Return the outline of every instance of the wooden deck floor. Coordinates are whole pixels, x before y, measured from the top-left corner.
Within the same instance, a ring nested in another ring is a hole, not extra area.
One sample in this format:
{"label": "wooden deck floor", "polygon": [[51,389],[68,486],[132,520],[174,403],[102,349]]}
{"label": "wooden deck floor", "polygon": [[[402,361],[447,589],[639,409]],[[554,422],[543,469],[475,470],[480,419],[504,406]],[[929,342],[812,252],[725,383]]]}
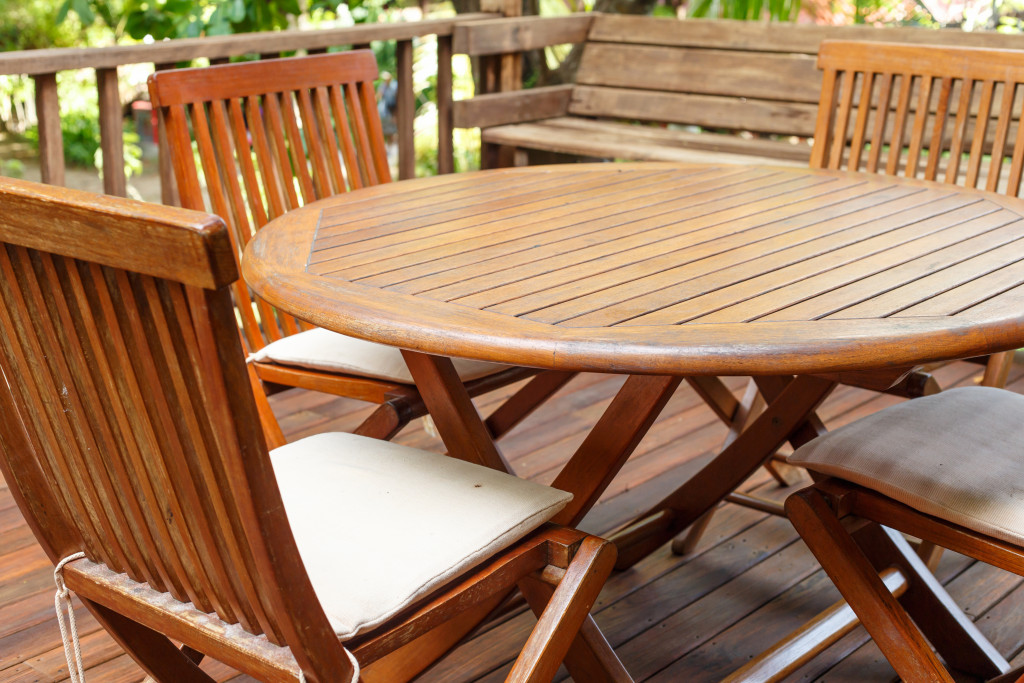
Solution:
{"label": "wooden deck floor", "polygon": [[[838,599],[838,595],[786,521],[728,504],[719,511],[695,554],[675,557],[666,546],[629,571],[613,574],[595,609],[596,619],[637,681],[716,681]],[[37,545],[0,479],[0,683],[65,680],[67,672],[53,609],[52,568]],[[592,533],[608,532],[659,498],[706,460],[724,437],[724,429],[684,384],[583,526]],[[530,418],[502,441],[504,451],[521,475],[546,483],[579,442],[623,380],[587,374],[576,379],[540,413]],[[1007,657],[1024,662],[1024,591],[1018,578],[947,552],[938,573],[955,597]],[[533,618],[520,612],[494,624],[464,644],[422,678],[433,683],[501,680]],[[891,681],[893,672],[859,629],[792,676],[792,680],[841,682]],[[328,430],[350,430],[366,412],[365,405],[321,395],[293,391],[275,398],[275,407],[290,438]],[[79,607],[79,626],[89,682],[141,681],[142,673]],[[841,387],[819,413],[833,427],[899,400]],[[944,386],[973,383],[979,366],[958,363],[938,371]],[[398,442],[425,448],[440,448],[418,421],[399,436]],[[747,486],[779,500],[788,492],[758,476]],[[249,681],[220,664],[206,663],[218,680]],[[1024,393],[1024,371],[1015,367],[1010,388]],[[498,398],[491,396],[480,405],[483,411]]]}

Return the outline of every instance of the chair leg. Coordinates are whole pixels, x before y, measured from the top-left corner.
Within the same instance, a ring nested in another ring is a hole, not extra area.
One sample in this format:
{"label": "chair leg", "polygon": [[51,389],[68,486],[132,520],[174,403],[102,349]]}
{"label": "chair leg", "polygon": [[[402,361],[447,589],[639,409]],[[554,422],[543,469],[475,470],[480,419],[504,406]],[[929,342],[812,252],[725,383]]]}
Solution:
{"label": "chair leg", "polygon": [[786,502],[786,509],[790,520],[828,575],[856,613],[864,626],[902,679],[910,683],[952,682],[952,678],[942,665],[921,632],[901,605],[886,588],[872,565],[829,507],[823,496],[813,487],[790,496]]}
{"label": "chair leg", "polygon": [[403,419],[401,412],[389,402],[379,405],[353,432],[358,435],[384,440],[389,440],[393,437],[408,423],[408,419]]}
{"label": "chair leg", "polygon": [[1013,350],[990,355],[987,362],[981,384],[984,386],[1000,388],[1004,388],[1012,365],[1014,354]]}
{"label": "chair leg", "polygon": [[[592,617],[588,614],[571,646],[565,655],[563,661],[573,680],[591,683],[627,683],[633,681]],[[539,616],[550,600],[554,590],[550,585],[539,580],[527,578],[520,582],[520,588],[535,613]]]}
{"label": "chair leg", "polygon": [[199,668],[197,662],[201,657],[193,659],[191,647],[186,652],[175,646],[167,637],[124,616],[92,601],[82,599],[82,601],[111,636],[147,674],[160,683],[215,683],[213,679]]}
{"label": "chair leg", "polygon": [[583,541],[555,589],[535,579],[527,578],[520,581],[520,586],[535,612],[539,612],[538,621],[506,680],[517,683],[542,683],[551,681],[564,659],[575,680],[596,681],[632,681],[588,614],[614,565],[616,553],[614,545],[589,536]]}
{"label": "chair leg", "polygon": [[897,531],[873,523],[855,533],[856,542],[878,571],[895,565],[908,580],[908,588],[900,599],[900,603],[950,667],[963,672],[987,678],[1002,674],[1009,669],[1009,664],[980,632],[973,622],[957,605],[903,536]]}
{"label": "chair leg", "polygon": [[[729,413],[730,402],[733,398],[731,394],[723,396],[719,393],[724,387],[719,380],[712,382],[706,379],[693,378],[687,381],[712,409],[729,427],[729,432],[723,442],[722,449],[729,446],[764,407],[764,401],[753,380],[749,380],[743,397]],[[680,535],[673,539],[670,550],[675,554],[682,556],[690,554],[695,550],[718,508],[715,505],[694,522]],[[765,462],[765,466],[781,485],[786,485],[769,466]]]}
{"label": "chair leg", "polygon": [[273,449],[285,445],[286,441],[277,419],[272,410],[262,382],[258,377],[251,364],[247,364],[248,374],[254,395],[258,414],[268,449]]}

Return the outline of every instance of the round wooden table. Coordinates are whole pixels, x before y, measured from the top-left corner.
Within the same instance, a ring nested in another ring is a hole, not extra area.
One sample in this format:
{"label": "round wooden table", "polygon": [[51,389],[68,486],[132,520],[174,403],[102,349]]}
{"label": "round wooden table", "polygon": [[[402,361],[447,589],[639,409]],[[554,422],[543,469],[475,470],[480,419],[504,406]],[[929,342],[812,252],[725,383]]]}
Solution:
{"label": "round wooden table", "polygon": [[[591,507],[684,377],[693,382],[723,419],[735,420],[737,403],[713,376],[755,375],[769,406],[723,452],[678,491],[656,505],[631,538],[641,554],[682,529],[739,485],[786,440],[799,442],[814,436],[813,411],[835,385],[835,372],[889,370],[888,383],[916,364],[1024,347],[1024,203],[1004,196],[894,177],[782,168],[641,163],[564,165],[477,172],[394,183],[322,200],[272,221],[249,243],[244,260],[244,277],[259,295],[288,312],[340,333],[401,347],[449,451],[498,468],[503,463],[446,357],[457,356],[546,368],[631,374],[622,391],[554,483],[577,496],[556,521],[573,524]],[[624,565],[639,555],[623,553]]]}

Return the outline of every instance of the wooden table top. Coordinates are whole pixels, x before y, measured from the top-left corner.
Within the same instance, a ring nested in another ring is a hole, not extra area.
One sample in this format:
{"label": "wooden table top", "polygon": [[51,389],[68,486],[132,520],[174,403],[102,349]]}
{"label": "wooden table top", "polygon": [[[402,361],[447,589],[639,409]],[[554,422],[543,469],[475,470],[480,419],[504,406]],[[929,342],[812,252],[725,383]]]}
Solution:
{"label": "wooden table top", "polygon": [[638,163],[531,167],[450,175],[388,184],[319,201],[272,221],[249,244],[242,267],[246,280],[264,299],[297,316],[348,335],[429,353],[560,369],[666,374],[783,374],[903,366],[1024,346],[1024,202],[1004,196],[902,178],[786,168]]}

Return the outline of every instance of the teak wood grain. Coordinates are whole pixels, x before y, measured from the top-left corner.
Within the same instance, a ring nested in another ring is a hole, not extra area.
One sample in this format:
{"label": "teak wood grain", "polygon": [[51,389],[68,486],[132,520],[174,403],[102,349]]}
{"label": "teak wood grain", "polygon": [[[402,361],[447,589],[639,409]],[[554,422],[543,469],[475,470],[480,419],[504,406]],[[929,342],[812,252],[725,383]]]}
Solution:
{"label": "teak wood grain", "polygon": [[[227,222],[237,256],[258,230],[269,221],[317,199],[391,181],[373,84],[378,72],[374,56],[368,49],[351,52],[157,72],[149,79],[150,94],[163,122],[182,204],[191,209],[210,209]],[[354,374],[262,361],[251,362],[261,413],[276,445],[284,440],[262,392],[293,386],[373,402],[380,406],[356,431],[361,434],[389,439],[411,419],[425,414],[424,404],[412,385]],[[310,328],[306,323],[274,308],[239,281],[233,287],[239,326],[247,351],[253,353],[272,343]],[[532,371],[510,368],[470,382],[470,393],[475,396],[532,375]],[[514,423],[537,407],[544,395],[527,393],[517,399],[518,415],[510,416]],[[198,148],[198,164],[192,149],[193,138]],[[508,419],[493,424],[506,425]]]}
{"label": "teak wood grain", "polygon": [[[67,558],[62,577],[96,619],[148,674],[162,682],[210,683],[215,679],[197,667],[204,653],[263,681],[351,681],[354,665],[322,608],[298,551],[259,423],[230,292],[238,274],[229,230],[221,220],[208,214],[4,179],[0,189],[0,378],[0,476],[51,563]],[[631,680],[588,615],[616,558],[613,544],[578,531],[547,524],[492,555],[381,625],[345,642],[362,666],[370,664],[469,612],[499,601],[521,581],[532,588],[539,620],[507,680],[536,683],[550,680],[569,651],[567,666],[602,669],[610,680]],[[430,662],[406,660],[407,671],[417,672]],[[376,562],[376,557],[345,557],[346,562]],[[109,250],[110,235],[119,236],[117,253]],[[398,540],[406,528],[398,523],[392,532]]]}
{"label": "teak wood grain", "polygon": [[[1015,348],[1024,342],[1019,303],[1024,292],[1023,203],[1005,196],[910,179],[825,170],[674,164],[581,165],[488,171],[373,188],[310,206],[274,222],[250,244],[242,267],[251,285],[272,303],[330,329],[404,348],[406,354],[455,355],[548,368],[655,375],[630,380],[555,482],[582,501],[572,519],[579,519],[615,476],[681,376],[701,376],[702,393],[720,415],[743,421],[719,455],[615,536],[621,568],[629,566],[701,517],[789,441],[795,448],[822,431],[814,411],[847,371],[884,374],[878,388],[897,383],[918,363]],[[445,384],[430,410],[449,417],[438,425],[447,443],[480,442],[480,421],[459,388],[436,373],[420,373],[416,382]],[[718,401],[720,381],[711,375],[755,375],[769,405],[749,421],[733,401]]]}
{"label": "teak wood grain", "polygon": [[[714,154],[730,154],[732,163],[806,163],[811,147],[802,140],[815,136],[815,112],[823,77],[814,64],[822,40],[857,41],[869,46],[888,41],[912,45],[930,44],[934,54],[956,45],[1019,51],[1024,45],[1021,37],[982,31],[930,30],[908,27],[891,28],[788,25],[727,20],[689,20],[593,13],[554,18],[525,17],[472,22],[455,27],[455,50],[474,56],[515,54],[541,46],[575,42],[580,59],[574,83],[498,92],[490,90],[454,104],[455,126],[480,128],[482,142],[506,150],[486,149],[485,162],[526,164],[532,151],[621,160],[716,161]],[[991,146],[995,141],[994,127],[985,141]],[[916,109],[917,99],[908,99],[909,111]]]}
{"label": "teak wood grain", "polygon": [[908,179],[819,170],[659,164],[583,165],[493,171],[420,180],[370,189],[307,206],[274,222],[250,244],[243,267],[247,280],[265,299],[303,318],[347,334],[430,354],[454,355],[547,368],[675,375],[781,375],[900,367],[1015,348],[1023,344],[1021,302],[1024,295],[1024,204],[1006,196]]}

